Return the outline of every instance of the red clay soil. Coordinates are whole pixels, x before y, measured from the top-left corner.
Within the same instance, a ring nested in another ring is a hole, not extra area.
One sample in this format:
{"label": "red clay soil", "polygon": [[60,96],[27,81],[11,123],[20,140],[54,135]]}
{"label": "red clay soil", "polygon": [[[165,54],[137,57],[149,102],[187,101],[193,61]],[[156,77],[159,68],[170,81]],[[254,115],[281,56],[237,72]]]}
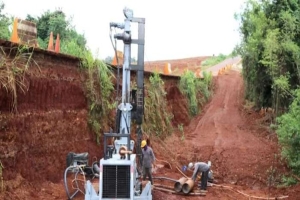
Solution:
{"label": "red clay soil", "polygon": [[[217,88],[213,97],[209,104],[205,108],[201,115],[195,118],[184,131],[185,137],[184,141],[174,136],[167,139],[164,146],[160,141],[156,143],[152,142],[154,148],[160,161],[158,163],[167,166],[166,161],[171,163],[175,160],[180,164],[180,168],[189,162],[202,161],[206,162],[211,160],[215,179],[218,185],[227,186],[230,188],[213,186],[208,188],[208,192],[206,197],[192,197],[168,194],[154,189],[154,199],[243,199],[250,199],[248,195],[267,198],[273,197],[288,196],[286,199],[299,199],[300,186],[296,186],[288,188],[277,188],[273,186],[280,181],[280,175],[287,172],[286,166],[279,158],[279,149],[275,135],[269,132],[256,121],[260,116],[252,110],[246,112],[243,106],[243,82],[240,73],[236,71],[230,71],[230,72],[217,78],[216,83]],[[157,170],[155,176],[161,176],[170,177],[177,180],[183,176],[172,164],[172,169],[162,168]],[[167,184],[172,186],[172,182],[156,180],[157,184]],[[187,172],[187,176],[191,176],[193,172]]]}
{"label": "red clay soil", "polygon": [[[154,189],[153,194],[155,199],[250,199],[236,192],[239,190],[248,194],[265,197],[272,196],[290,195],[288,199],[297,199],[300,190],[299,186],[279,189],[266,187],[267,181],[271,176],[266,172],[272,167],[276,170],[272,177],[278,178],[279,174],[286,172],[285,165],[274,157],[279,153],[276,139],[255,123],[257,113],[252,112],[248,117],[243,109],[243,85],[242,78],[239,73],[232,71],[227,75],[223,75],[217,78],[216,83],[217,88],[210,103],[205,107],[202,113],[191,121],[188,116],[186,103],[180,94],[175,81],[166,81],[169,106],[174,115],[174,125],[184,124],[184,141],[180,131],[162,142],[156,138],[151,141],[158,160],[157,164],[165,164],[166,160],[173,165],[156,169],[155,176],[164,176],[176,179],[183,177],[172,163],[179,163],[178,166],[186,165],[189,161],[206,161],[211,160],[215,178],[219,184],[233,187],[233,190],[219,187],[209,187],[207,197],[193,197],[168,194]],[[53,63],[54,59],[49,58],[47,69],[43,68],[42,77],[31,71],[29,82],[30,88],[27,95],[19,99],[19,115],[8,114],[6,110],[8,99],[1,94],[0,133],[0,149],[1,161],[4,166],[3,175],[6,192],[0,192],[0,199],[10,200],[55,199],[67,199],[63,183],[63,175],[66,165],[66,156],[68,152],[90,152],[90,164],[96,156],[98,160],[102,155],[102,146],[96,146],[94,135],[89,130],[87,123],[87,112],[86,101],[83,88],[83,81],[78,68],[61,65],[59,61]],[[172,185],[172,183],[155,180],[155,183],[160,183]],[[75,199],[85,199],[82,195]],[[191,176],[190,172],[186,175]]]}
{"label": "red clay soil", "polygon": [[171,75],[177,75],[175,76],[181,75],[184,71],[184,70],[188,68],[190,71],[197,72],[195,71],[202,69],[200,68],[202,61],[210,57],[208,56],[204,56],[200,57],[195,57],[179,59],[169,60],[165,60],[151,61],[145,62],[145,71],[153,72],[157,70],[159,71],[157,72],[163,73],[164,68],[166,63],[170,63],[172,72]]}

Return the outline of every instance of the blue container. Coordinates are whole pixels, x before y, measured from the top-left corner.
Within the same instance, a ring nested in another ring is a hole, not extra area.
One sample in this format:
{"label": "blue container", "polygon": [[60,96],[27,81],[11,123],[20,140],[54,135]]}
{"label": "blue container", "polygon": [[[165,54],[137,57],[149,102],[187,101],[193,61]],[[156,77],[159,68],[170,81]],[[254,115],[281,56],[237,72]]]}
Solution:
{"label": "blue container", "polygon": [[184,171],[188,170],[187,169],[187,166],[183,166],[182,169]]}

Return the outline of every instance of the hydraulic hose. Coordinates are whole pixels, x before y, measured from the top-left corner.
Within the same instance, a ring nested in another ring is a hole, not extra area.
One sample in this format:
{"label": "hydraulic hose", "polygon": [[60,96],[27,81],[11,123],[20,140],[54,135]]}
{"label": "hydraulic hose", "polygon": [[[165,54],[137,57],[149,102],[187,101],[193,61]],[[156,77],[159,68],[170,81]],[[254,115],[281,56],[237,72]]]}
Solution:
{"label": "hydraulic hose", "polygon": [[[64,177],[64,183],[65,189],[68,199],[69,200],[70,200],[80,191],[78,190],[77,190],[71,195],[69,191],[69,189],[67,183],[67,177],[68,171],[75,167],[71,165],[72,166],[70,166],[65,170]],[[77,171],[76,173],[78,173]]]}
{"label": "hydraulic hose", "polygon": [[99,162],[94,162],[92,166],[93,172],[95,176],[95,172],[99,174],[100,173],[100,169],[97,163]]}

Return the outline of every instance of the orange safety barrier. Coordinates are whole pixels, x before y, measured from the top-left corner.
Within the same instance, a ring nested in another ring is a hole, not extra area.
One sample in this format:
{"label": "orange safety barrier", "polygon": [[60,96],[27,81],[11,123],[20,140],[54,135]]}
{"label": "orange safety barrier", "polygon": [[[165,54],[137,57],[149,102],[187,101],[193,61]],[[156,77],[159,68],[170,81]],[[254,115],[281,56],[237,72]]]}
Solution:
{"label": "orange safety barrier", "polygon": [[118,64],[117,60],[118,57],[118,60],[120,65],[124,64],[123,63],[123,55],[122,51],[117,51],[117,59],[115,54],[111,64],[114,65],[118,65]]}
{"label": "orange safety barrier", "polygon": [[164,74],[171,74],[172,72],[171,68],[171,64],[169,63],[165,63],[164,70]]}
{"label": "orange safety barrier", "polygon": [[50,35],[48,46],[48,50],[50,51],[54,51],[53,40],[53,32],[51,32]]}
{"label": "orange safety barrier", "polygon": [[59,53],[60,51],[60,38],[58,33],[57,36],[55,44],[55,52]]}
{"label": "orange safety barrier", "polygon": [[13,23],[13,27],[11,39],[11,42],[18,43],[19,43],[19,39],[17,30],[18,28],[18,20],[19,19],[15,18]]}
{"label": "orange safety barrier", "polygon": [[197,69],[195,73],[195,76],[199,78],[201,77],[201,69]]}

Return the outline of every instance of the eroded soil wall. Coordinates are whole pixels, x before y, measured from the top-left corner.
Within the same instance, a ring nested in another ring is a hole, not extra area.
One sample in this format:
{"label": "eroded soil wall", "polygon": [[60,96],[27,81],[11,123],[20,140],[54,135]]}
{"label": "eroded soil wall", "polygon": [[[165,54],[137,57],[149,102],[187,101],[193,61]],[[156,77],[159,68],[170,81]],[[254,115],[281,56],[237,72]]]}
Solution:
{"label": "eroded soil wall", "polygon": [[[58,55],[40,50],[36,50],[33,55],[33,60],[37,63],[31,65],[25,78],[26,91],[17,90],[17,113],[11,113],[12,104],[11,103],[12,97],[3,87],[0,93],[0,159],[5,168],[3,175],[5,181],[14,180],[19,174],[26,180],[30,182],[40,182],[45,181],[58,182],[62,180],[64,171],[66,167],[66,156],[68,152],[89,152],[90,163],[102,157],[103,147],[96,145],[96,141],[94,135],[89,129],[87,122],[88,118],[87,101],[85,90],[86,77],[83,72],[79,67],[80,61],[76,58],[68,56]],[[168,107],[174,114],[173,125],[182,124],[187,125],[189,122],[188,112],[185,99],[181,94],[177,86],[179,81],[178,77],[171,77],[163,76],[162,78],[165,83],[166,92],[167,92]],[[149,78],[150,73],[145,73],[145,78]]]}

